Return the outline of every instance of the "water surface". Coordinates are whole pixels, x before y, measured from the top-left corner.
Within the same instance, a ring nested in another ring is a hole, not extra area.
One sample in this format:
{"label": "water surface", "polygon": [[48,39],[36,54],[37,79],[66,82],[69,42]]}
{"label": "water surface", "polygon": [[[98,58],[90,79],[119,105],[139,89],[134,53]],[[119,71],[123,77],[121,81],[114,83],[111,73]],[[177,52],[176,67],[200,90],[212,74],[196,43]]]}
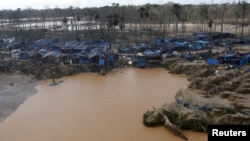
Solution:
{"label": "water surface", "polygon": [[[37,86],[38,94],[27,99],[13,114],[0,124],[0,135],[1,141],[156,141],[182,141],[184,140],[174,135],[165,128],[161,127],[148,128],[143,125],[142,120],[143,113],[148,110],[152,110],[153,106],[157,108],[167,102],[173,102],[175,94],[180,88],[186,88],[188,83],[186,78],[171,75],[164,69],[145,69],[125,68],[110,72],[105,76],[92,73],[85,73],[63,78],[57,81],[63,80],[64,82],[56,86],[48,86],[52,81],[42,82]],[[207,136],[203,133],[196,133],[189,131],[184,131],[184,134],[188,137],[190,141],[207,141]]]}

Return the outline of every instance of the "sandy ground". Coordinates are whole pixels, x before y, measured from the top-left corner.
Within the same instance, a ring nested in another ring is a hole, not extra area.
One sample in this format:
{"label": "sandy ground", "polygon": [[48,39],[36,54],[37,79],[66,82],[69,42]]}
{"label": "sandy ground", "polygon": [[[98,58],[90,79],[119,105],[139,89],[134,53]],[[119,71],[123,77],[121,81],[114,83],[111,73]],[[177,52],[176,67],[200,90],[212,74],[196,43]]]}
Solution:
{"label": "sandy ground", "polygon": [[37,91],[35,87],[37,83],[34,79],[33,81],[31,76],[23,76],[19,74],[1,74],[0,72],[0,122],[4,121],[6,118],[7,117],[11,115],[18,107],[21,104],[30,96],[34,95]]}

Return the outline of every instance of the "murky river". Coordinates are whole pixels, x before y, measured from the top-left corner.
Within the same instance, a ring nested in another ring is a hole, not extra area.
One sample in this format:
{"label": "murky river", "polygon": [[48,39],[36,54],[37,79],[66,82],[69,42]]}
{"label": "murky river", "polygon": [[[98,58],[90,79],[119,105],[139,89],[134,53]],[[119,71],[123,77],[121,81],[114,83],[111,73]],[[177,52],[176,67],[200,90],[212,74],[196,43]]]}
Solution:
{"label": "murky river", "polygon": [[[157,141],[182,141],[184,140],[174,135],[165,128],[161,127],[147,128],[142,123],[142,115],[148,110],[152,110],[154,106],[159,107],[166,102],[170,102],[174,101],[175,93],[181,88],[187,87],[188,82],[183,78],[173,75],[168,74],[166,70],[162,69],[143,69],[127,68],[113,71],[104,76],[92,73],[87,73],[61,78],[64,82],[56,86],[48,86],[51,81],[41,82],[37,87],[39,93],[27,99],[13,114],[0,124],[0,140],[3,141]],[[188,137],[190,141],[207,141],[207,136],[203,133],[196,133],[189,131],[184,131],[184,134]]]}

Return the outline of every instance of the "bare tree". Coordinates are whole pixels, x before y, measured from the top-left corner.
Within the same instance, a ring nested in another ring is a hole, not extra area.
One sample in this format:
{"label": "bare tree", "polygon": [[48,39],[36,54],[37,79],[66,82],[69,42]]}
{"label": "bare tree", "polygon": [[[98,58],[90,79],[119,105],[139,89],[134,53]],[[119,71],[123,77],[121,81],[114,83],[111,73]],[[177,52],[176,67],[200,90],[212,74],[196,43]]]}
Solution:
{"label": "bare tree", "polygon": [[204,29],[204,20],[207,20],[208,18],[208,5],[204,4],[203,4],[201,5],[200,6],[200,12],[199,10],[200,14],[200,18],[202,27],[201,30],[203,33]]}
{"label": "bare tree", "polygon": [[68,20],[65,16],[62,20],[62,21],[64,28],[64,46],[65,48],[66,36],[67,34],[68,36]]}
{"label": "bare tree", "polygon": [[242,11],[242,23],[241,36],[243,36],[244,29],[245,23],[246,11],[247,13],[246,9],[247,11],[247,5],[248,5],[246,1],[244,0],[243,0],[242,4],[240,3]]}
{"label": "bare tree", "polygon": [[238,36],[237,33],[238,35],[237,30],[238,32],[239,20],[240,13],[239,9],[240,11],[239,7],[239,3],[237,4],[235,4],[234,7],[234,16],[236,20],[235,27],[235,35]]}
{"label": "bare tree", "polygon": [[182,7],[178,4],[175,3],[172,8],[172,12],[174,17],[175,27],[175,36],[177,36],[178,32],[178,23],[181,17],[182,11]]}

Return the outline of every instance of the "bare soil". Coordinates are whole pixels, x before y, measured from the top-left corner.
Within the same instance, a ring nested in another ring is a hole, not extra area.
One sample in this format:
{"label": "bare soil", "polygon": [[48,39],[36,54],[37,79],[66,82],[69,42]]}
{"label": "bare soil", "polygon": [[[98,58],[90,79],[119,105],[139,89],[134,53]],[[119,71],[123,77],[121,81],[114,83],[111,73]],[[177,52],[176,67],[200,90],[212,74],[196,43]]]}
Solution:
{"label": "bare soil", "polygon": [[4,121],[7,117],[11,115],[19,106],[21,104],[29,97],[35,94],[36,94],[37,91],[35,87],[37,83],[36,84],[36,80],[33,80],[31,76],[24,76],[20,74],[0,74],[0,122]]}
{"label": "bare soil", "polygon": [[[170,72],[178,74],[183,74],[187,77],[190,82],[187,89],[183,89],[179,91],[176,95],[176,103],[183,105],[184,107],[188,107],[187,109],[193,113],[197,114],[196,110],[199,109],[205,112],[209,112],[209,115],[213,115],[211,119],[213,124],[250,124],[250,111],[249,113],[250,105],[250,89],[249,85],[250,79],[250,65],[246,65],[241,68],[227,69],[222,64],[215,66],[211,66],[207,65],[203,62],[197,63],[191,62],[187,63],[179,60],[175,60],[170,63],[167,67]],[[169,105],[167,104],[162,108],[169,109]],[[180,113],[183,109],[178,112]]]}

